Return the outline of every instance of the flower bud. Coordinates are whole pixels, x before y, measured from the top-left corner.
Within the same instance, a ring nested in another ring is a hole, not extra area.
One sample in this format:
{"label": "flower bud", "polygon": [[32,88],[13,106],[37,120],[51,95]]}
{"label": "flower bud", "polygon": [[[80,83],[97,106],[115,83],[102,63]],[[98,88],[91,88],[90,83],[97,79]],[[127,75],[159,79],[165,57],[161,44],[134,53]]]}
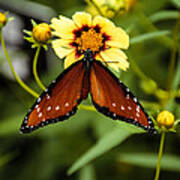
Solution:
{"label": "flower bud", "polygon": [[33,29],[33,37],[37,42],[41,43],[45,43],[50,39],[51,35],[51,29],[49,25],[45,23],[43,23],[36,25]]}
{"label": "flower bud", "polygon": [[0,12],[0,25],[1,27],[5,25],[7,21],[6,15],[4,13]]}
{"label": "flower bud", "polygon": [[163,111],[162,112],[158,114],[157,118],[157,122],[160,127],[164,126],[164,127],[168,129],[173,127],[174,125],[174,115],[170,112],[165,110]]}

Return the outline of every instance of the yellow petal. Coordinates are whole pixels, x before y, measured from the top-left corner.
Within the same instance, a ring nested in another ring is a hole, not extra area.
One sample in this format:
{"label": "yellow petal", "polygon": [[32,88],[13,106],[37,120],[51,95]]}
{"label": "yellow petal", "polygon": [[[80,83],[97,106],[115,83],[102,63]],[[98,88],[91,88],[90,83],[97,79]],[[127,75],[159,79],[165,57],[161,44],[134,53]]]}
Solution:
{"label": "yellow petal", "polygon": [[[126,61],[127,57],[121,50],[120,50],[116,48],[110,48],[106,50],[101,52],[100,54],[101,56],[107,63],[110,62],[109,65],[116,70],[117,70],[117,67],[120,68],[125,71],[129,66],[129,64],[127,60]],[[111,62],[115,61],[114,62],[114,63]]]}
{"label": "yellow petal", "polygon": [[119,66],[118,66],[114,63],[109,63],[108,65],[116,71],[119,72]]}
{"label": "yellow petal", "polygon": [[108,34],[107,35],[111,36],[111,32],[113,28],[114,30],[115,26],[114,23],[111,21],[101,16],[96,16],[93,20],[93,26],[96,26],[97,25],[101,27],[101,32]]}
{"label": "yellow petal", "polygon": [[92,22],[92,18],[90,14],[88,13],[82,12],[78,12],[74,14],[72,18],[75,24],[80,28],[84,25],[91,26]]}
{"label": "yellow petal", "polygon": [[111,36],[110,40],[109,40],[105,43],[110,46],[118,48],[127,49],[129,46],[129,37],[125,31],[119,27],[117,28],[113,28],[111,31]]}
{"label": "yellow petal", "polygon": [[75,53],[76,51],[75,50],[73,51],[69,54],[67,56],[64,63],[64,67],[67,68],[74,63],[79,60],[83,58],[82,57],[85,55],[82,55],[78,57],[77,57]]}
{"label": "yellow petal", "polygon": [[67,68],[72,64],[77,61],[75,53],[75,50],[71,52],[66,58],[64,62],[64,68]]}
{"label": "yellow petal", "polygon": [[[96,60],[98,60],[102,62],[105,66],[108,64],[108,66],[112,67],[115,71],[119,72],[119,68],[116,63],[107,63],[106,65],[106,61],[101,55],[97,55],[96,58]],[[112,61],[111,60],[111,62],[112,62]]]}
{"label": "yellow petal", "polygon": [[54,50],[58,57],[63,58],[69,54],[73,51],[74,51],[74,48],[69,45],[70,41],[71,40],[58,39],[57,40],[53,40],[52,42],[52,46]]}
{"label": "yellow petal", "polygon": [[63,16],[60,16],[60,19],[54,18],[51,20],[52,25],[51,23],[51,28],[55,30],[53,33],[53,35],[55,35],[65,39],[73,39],[74,37],[73,31],[77,29],[77,28],[73,21],[70,19]]}

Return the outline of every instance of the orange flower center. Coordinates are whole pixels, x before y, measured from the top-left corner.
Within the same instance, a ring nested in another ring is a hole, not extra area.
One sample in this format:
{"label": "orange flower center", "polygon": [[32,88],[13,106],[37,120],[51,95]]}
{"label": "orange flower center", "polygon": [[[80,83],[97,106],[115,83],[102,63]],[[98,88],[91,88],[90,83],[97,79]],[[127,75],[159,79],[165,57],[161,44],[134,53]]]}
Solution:
{"label": "orange flower center", "polygon": [[98,52],[103,45],[103,39],[104,39],[101,33],[98,33],[92,28],[87,31],[83,31],[80,37],[77,38],[75,42],[78,44],[78,50],[81,51],[87,51],[85,50],[89,49],[93,52]]}

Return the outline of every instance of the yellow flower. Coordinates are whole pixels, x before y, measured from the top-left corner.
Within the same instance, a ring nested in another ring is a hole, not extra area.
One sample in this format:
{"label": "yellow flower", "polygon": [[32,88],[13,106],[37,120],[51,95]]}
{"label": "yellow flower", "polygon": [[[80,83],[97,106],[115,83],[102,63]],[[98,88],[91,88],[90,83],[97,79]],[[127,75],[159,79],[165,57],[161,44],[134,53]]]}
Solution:
{"label": "yellow flower", "polygon": [[32,34],[34,39],[38,42],[43,43],[45,43],[50,39],[51,35],[51,30],[50,26],[46,23],[43,23],[39,24],[34,27],[33,28]]}
{"label": "yellow flower", "polygon": [[5,14],[1,12],[0,13],[0,23],[3,25],[6,23],[7,19]]}
{"label": "yellow flower", "polygon": [[127,49],[129,45],[129,37],[124,30],[119,27],[117,27],[109,20],[100,16],[95,16],[97,17],[92,18],[90,14],[83,12],[78,12],[73,15],[72,20],[61,15],[58,20],[56,17],[51,20],[51,28],[54,29],[53,35],[57,37],[57,39],[52,41],[52,45],[58,57],[62,58],[66,57],[65,62],[65,69],[70,65],[76,61],[81,59],[84,55],[84,53],[88,48],[93,52],[94,58],[103,62],[103,63],[107,62],[111,67],[118,71],[118,67],[125,71],[129,66],[129,64],[127,61],[127,57],[121,49]]}
{"label": "yellow flower", "polygon": [[94,4],[93,5],[92,0],[86,0],[87,4],[88,4],[87,11],[94,15],[98,15],[99,13],[97,9],[94,5],[95,3],[96,5],[99,9],[103,15],[104,16],[110,18],[112,18],[116,13],[118,11],[122,8],[126,9],[125,8],[125,0],[93,0]]}
{"label": "yellow flower", "polygon": [[162,112],[158,114],[157,118],[157,122],[160,127],[164,126],[164,127],[168,129],[173,127],[174,125],[174,115],[170,112],[165,110],[163,111]]}
{"label": "yellow flower", "polygon": [[132,7],[136,4],[136,0],[125,0],[125,7],[126,11],[130,11],[128,10],[132,9]]}
{"label": "yellow flower", "polygon": [[[97,9],[98,8],[101,12],[102,15],[106,17],[111,18],[115,16],[113,15],[120,15],[126,12],[127,12],[135,5],[136,1],[137,0],[86,0],[87,4],[88,4],[87,9],[87,11],[94,15],[98,15],[99,13]],[[97,7],[94,6],[96,5]]]}

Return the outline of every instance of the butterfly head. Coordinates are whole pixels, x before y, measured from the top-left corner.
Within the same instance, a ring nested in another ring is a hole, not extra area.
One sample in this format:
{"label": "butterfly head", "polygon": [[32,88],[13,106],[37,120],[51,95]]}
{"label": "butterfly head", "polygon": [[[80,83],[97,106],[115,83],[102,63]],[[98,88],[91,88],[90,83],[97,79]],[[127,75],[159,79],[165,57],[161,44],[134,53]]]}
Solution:
{"label": "butterfly head", "polygon": [[84,53],[84,60],[87,61],[93,61],[93,57],[94,55],[92,51],[93,50],[87,49]]}

